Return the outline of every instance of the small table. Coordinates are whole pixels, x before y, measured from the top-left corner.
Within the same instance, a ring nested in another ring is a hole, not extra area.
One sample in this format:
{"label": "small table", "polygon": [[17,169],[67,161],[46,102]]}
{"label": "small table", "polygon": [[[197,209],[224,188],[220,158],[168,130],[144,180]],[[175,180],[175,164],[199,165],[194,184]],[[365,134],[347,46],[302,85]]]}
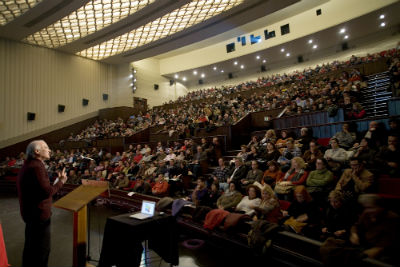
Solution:
{"label": "small table", "polygon": [[143,252],[142,241],[148,240],[149,248],[153,250],[165,261],[173,265],[179,265],[178,236],[178,231],[175,217],[168,215],[156,215],[151,218],[143,220],[134,219],[129,217],[132,213],[107,218],[105,227],[102,248],[98,267],[109,267],[113,266],[122,267],[127,266],[131,267],[140,265],[142,252]]}

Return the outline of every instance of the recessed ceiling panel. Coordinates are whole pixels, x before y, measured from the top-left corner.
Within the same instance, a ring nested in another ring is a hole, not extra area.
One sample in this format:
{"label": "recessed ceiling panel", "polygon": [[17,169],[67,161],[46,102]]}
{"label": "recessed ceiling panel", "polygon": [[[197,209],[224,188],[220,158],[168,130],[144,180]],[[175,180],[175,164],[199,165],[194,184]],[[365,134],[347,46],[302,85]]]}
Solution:
{"label": "recessed ceiling panel", "polygon": [[140,0],[136,1],[128,0],[92,0],[74,12],[49,26],[27,37],[24,41],[29,43],[52,48],[56,48],[65,45],[102,29],[127,17],[142,9],[157,0]]}
{"label": "recessed ceiling panel", "polygon": [[205,21],[210,18],[218,15],[244,2],[244,0],[195,0],[157,19],[131,31],[115,38],[79,52],[76,54],[81,56],[97,60],[100,60],[142,46],[186,29],[192,26]]}
{"label": "recessed ceiling panel", "polygon": [[4,0],[0,1],[0,26],[2,26],[12,21],[32,8],[42,1],[43,0]]}

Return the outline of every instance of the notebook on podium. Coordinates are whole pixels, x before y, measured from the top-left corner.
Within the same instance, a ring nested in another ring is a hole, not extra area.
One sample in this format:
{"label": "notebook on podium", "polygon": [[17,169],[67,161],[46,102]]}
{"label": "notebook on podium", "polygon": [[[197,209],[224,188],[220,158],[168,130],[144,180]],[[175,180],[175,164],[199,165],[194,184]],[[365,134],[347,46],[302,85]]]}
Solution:
{"label": "notebook on podium", "polygon": [[142,211],[129,216],[132,218],[133,218],[141,220],[149,218],[153,216],[154,216],[155,208],[156,203],[155,202],[143,200],[142,203],[141,210]]}

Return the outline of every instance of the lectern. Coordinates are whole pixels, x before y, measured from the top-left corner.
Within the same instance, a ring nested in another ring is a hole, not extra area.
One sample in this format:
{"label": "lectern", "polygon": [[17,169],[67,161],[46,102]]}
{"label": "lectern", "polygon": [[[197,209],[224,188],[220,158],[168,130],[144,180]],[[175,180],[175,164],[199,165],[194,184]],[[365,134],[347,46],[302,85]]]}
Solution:
{"label": "lectern", "polygon": [[96,181],[82,180],[82,185],[77,188],[53,204],[55,207],[74,212],[73,221],[73,267],[81,267],[86,266],[86,256],[87,234],[87,204],[97,197],[99,195],[109,189],[108,182],[102,181]]}

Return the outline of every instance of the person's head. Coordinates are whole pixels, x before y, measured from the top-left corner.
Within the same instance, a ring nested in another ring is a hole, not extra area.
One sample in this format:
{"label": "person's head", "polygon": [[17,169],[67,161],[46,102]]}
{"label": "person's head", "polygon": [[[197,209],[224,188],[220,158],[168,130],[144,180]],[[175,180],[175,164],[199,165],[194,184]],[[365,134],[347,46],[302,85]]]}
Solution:
{"label": "person's head", "polygon": [[51,150],[49,148],[46,142],[42,140],[35,140],[28,144],[26,151],[26,155],[28,159],[33,159],[46,160],[50,159]]}
{"label": "person's head", "polygon": [[353,110],[357,111],[361,111],[363,109],[360,103],[357,102],[353,103],[353,107],[352,105]]}
{"label": "person's head", "polygon": [[75,174],[75,170],[71,169],[69,172],[69,176],[74,176]]}
{"label": "person's head", "polygon": [[339,209],[343,204],[345,201],[345,196],[341,191],[337,190],[332,190],[329,194],[328,198],[329,200],[330,205],[335,209]]}
{"label": "person's head", "polygon": [[337,138],[331,138],[329,142],[331,146],[332,149],[335,149],[339,147],[339,143]]}
{"label": "person's head", "polygon": [[245,153],[246,151],[247,153],[247,146],[245,145],[241,145],[241,152]]}
{"label": "person's head", "polygon": [[235,167],[240,167],[243,163],[243,162],[242,158],[238,157],[236,157],[235,160]]}
{"label": "person's head", "polygon": [[377,121],[371,121],[369,125],[369,131],[375,131],[378,127],[379,126]]}
{"label": "person's head", "polygon": [[352,170],[353,171],[358,172],[363,169],[363,165],[362,161],[359,160],[361,159],[354,157],[353,156],[350,160],[350,166]]}
{"label": "person's head", "polygon": [[397,129],[399,125],[398,120],[396,119],[390,119],[389,121],[389,125],[390,129]]}
{"label": "person's head", "polygon": [[199,177],[197,180],[197,185],[202,189],[206,187],[206,182],[204,177]]}
{"label": "person's head", "polygon": [[397,147],[398,143],[398,136],[393,135],[389,135],[388,138],[388,145],[391,145]]}
{"label": "person's head", "polygon": [[350,126],[349,123],[344,123],[342,126],[342,130],[346,132],[349,131]]}
{"label": "person's head", "polygon": [[157,178],[158,180],[158,182],[163,182],[164,180],[164,175],[160,173]]}
{"label": "person's head", "polygon": [[364,148],[370,147],[369,146],[369,139],[365,138],[362,138],[360,142],[360,146]]}
{"label": "person's head", "polygon": [[269,129],[268,131],[267,129],[266,136],[266,137],[271,138],[275,138],[276,136],[275,131],[273,129]]}
{"label": "person's head", "polygon": [[221,167],[225,166],[224,159],[223,158],[219,158],[218,161],[219,166]]}
{"label": "person's head", "polygon": [[174,166],[175,163],[174,159],[170,159],[169,164],[169,166]]}
{"label": "person's head", "polygon": [[253,153],[257,153],[257,149],[256,146],[252,145],[254,146],[251,146],[250,151]]}
{"label": "person's head", "polygon": [[260,198],[261,196],[260,190],[257,186],[253,185],[249,185],[247,188],[247,194],[250,200],[251,199]]}
{"label": "person's head", "polygon": [[197,146],[197,152],[199,153],[203,152],[203,150],[201,146]]}
{"label": "person's head", "polygon": [[281,137],[284,139],[288,137],[288,134],[286,130],[282,130],[281,133]]}
{"label": "person's head", "polygon": [[236,186],[235,182],[230,182],[229,185],[229,191],[231,192],[236,191]]}
{"label": "person's head", "polygon": [[318,158],[316,161],[316,168],[317,170],[321,170],[325,169],[328,165],[328,161],[327,163],[326,159],[322,158]]}
{"label": "person's head", "polygon": [[251,166],[252,170],[254,170],[258,169],[258,162],[256,160],[252,160],[251,162]]}
{"label": "person's head", "polygon": [[294,148],[294,142],[293,138],[287,138],[286,143],[287,148],[291,149]]}
{"label": "person's head", "polygon": [[275,195],[273,191],[270,186],[265,186],[262,190],[261,192],[261,196],[262,200],[267,200],[274,197]]}
{"label": "person's head", "polygon": [[216,192],[218,192],[220,188],[219,187],[219,183],[215,181],[211,184],[211,191]]}
{"label": "person's head", "polygon": [[267,142],[267,150],[270,151],[274,151],[276,149],[275,144],[271,142]]}
{"label": "person's head", "polygon": [[371,218],[375,218],[384,211],[385,211],[384,199],[383,199],[376,194],[361,194],[358,199],[358,202],[363,206],[364,210],[364,214],[369,214],[367,215]]}
{"label": "person's head", "polygon": [[312,198],[308,192],[305,186],[303,185],[299,185],[295,187],[294,192],[294,197],[296,201],[300,203],[305,202],[309,202],[313,199]]}
{"label": "person's head", "polygon": [[294,157],[291,161],[291,166],[296,169],[304,169],[306,166],[304,160],[300,157]]}
{"label": "person's head", "polygon": [[268,162],[268,170],[271,172],[275,172],[279,170],[279,163],[273,160],[272,160]]}
{"label": "person's head", "polygon": [[302,127],[304,128],[301,128],[300,132],[301,136],[307,136],[308,134],[308,130],[309,132],[308,128]]}

